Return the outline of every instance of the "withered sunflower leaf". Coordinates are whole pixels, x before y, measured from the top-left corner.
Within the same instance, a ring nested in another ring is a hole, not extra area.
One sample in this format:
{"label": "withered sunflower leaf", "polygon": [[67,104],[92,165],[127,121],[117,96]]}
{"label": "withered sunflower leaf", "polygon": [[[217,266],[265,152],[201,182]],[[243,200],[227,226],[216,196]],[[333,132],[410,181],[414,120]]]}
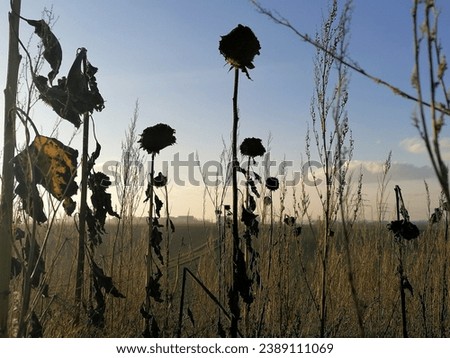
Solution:
{"label": "withered sunflower leaf", "polygon": [[97,265],[93,260],[91,260],[92,270],[94,277],[94,278],[99,285],[99,287],[103,288],[104,289],[106,293],[118,298],[125,298],[125,296],[121,293],[119,291],[115,286],[111,277],[107,276],[104,272],[102,268]]}
{"label": "withered sunflower leaf", "polygon": [[102,234],[104,233],[103,229],[96,219],[91,209],[88,206],[86,214],[86,223],[88,228],[89,238],[90,242],[94,245],[97,246],[101,244],[102,242]]}
{"label": "withered sunflower leaf", "polygon": [[42,338],[43,336],[43,328],[41,323],[40,322],[38,317],[34,311],[33,310],[30,319],[28,323],[29,325],[29,329],[28,338]]}
{"label": "withered sunflower leaf", "polygon": [[162,276],[161,270],[157,269],[159,270],[150,277],[147,289],[147,294],[148,296],[153,298],[156,302],[163,302],[161,289],[160,284],[160,279]]}
{"label": "withered sunflower leaf", "polygon": [[74,108],[73,103],[66,89],[65,80],[59,80],[57,86],[48,87],[47,78],[40,76],[35,76],[33,80],[40,94],[40,98],[47,104],[51,106],[54,111],[62,118],[67,120],[73,124],[77,128],[79,128],[81,123],[80,117],[80,113]]}
{"label": "withered sunflower leaf", "polygon": [[155,209],[157,217],[159,218],[161,217],[161,213],[160,212],[163,206],[163,203],[155,193]]}
{"label": "withered sunflower leaf", "polygon": [[[32,208],[31,203],[34,201],[37,205],[36,219],[40,222],[45,222],[46,218],[43,212],[43,206],[35,184],[40,184],[53,196],[60,201],[65,201],[78,192],[78,186],[75,179],[77,168],[77,161],[78,151],[66,146],[57,139],[38,135],[30,146],[18,154],[13,160],[15,176],[19,184],[15,191],[22,199],[26,207]],[[33,176],[30,172],[29,157],[32,164]],[[66,213],[71,214],[70,207],[65,207]],[[32,175],[34,180],[30,183]]]}
{"label": "withered sunflower leaf", "polygon": [[245,224],[243,225],[247,226],[247,227],[252,225],[252,222],[259,216],[248,210],[243,206],[242,207],[241,221]]}
{"label": "withered sunflower leaf", "polygon": [[[31,279],[31,284],[33,288],[38,288],[43,277],[45,273],[45,262],[42,256],[40,258],[37,265],[35,261],[37,257],[38,258],[41,251],[41,248],[35,238],[31,237],[27,237],[25,244],[25,259],[29,265],[35,265],[36,267],[33,277]],[[34,252],[32,256],[34,258],[32,263],[29,259],[30,257],[31,246],[31,242],[33,242]]]}
{"label": "withered sunflower leaf", "polygon": [[161,244],[163,238],[162,235],[157,226],[153,226],[151,238],[151,245],[156,255],[162,264],[164,264],[164,259],[162,255],[161,248],[160,244]]}
{"label": "withered sunflower leaf", "polygon": [[176,232],[175,231],[175,226],[172,220],[170,219],[169,218],[168,223],[169,225],[172,233]]}
{"label": "withered sunflower leaf", "polygon": [[260,195],[255,184],[254,180],[252,179],[248,179],[247,184],[247,186],[248,184],[251,190],[255,195],[258,199],[260,196]]}
{"label": "withered sunflower leaf", "polygon": [[96,148],[89,158],[88,160],[87,171],[90,172],[93,168],[95,164],[95,163],[99,156],[101,151],[101,146],[99,142],[97,140],[96,142]]}
{"label": "withered sunflower leaf", "polygon": [[91,202],[93,207],[93,211],[88,211],[91,215],[87,218],[88,228],[91,240],[95,245],[101,243],[101,236],[105,231],[105,224],[107,215],[108,215],[120,218],[119,214],[112,208],[111,194],[106,192],[106,191],[111,184],[111,182],[108,176],[102,172],[96,172],[94,173],[90,173],[88,177],[88,185],[92,193],[91,198]]}
{"label": "withered sunflower leaf", "polygon": [[47,217],[44,211],[44,204],[36,185],[29,183],[24,182],[19,179],[16,173],[16,179],[19,183],[15,189],[15,193],[21,198],[22,204],[22,208],[28,215],[36,220],[39,224],[47,221]]}
{"label": "withered sunflower leaf", "polygon": [[61,46],[55,35],[51,32],[49,25],[43,20],[33,20],[25,19],[27,23],[35,28],[35,33],[41,38],[44,49],[43,55],[45,60],[48,62],[52,70],[48,75],[50,84],[59,72],[60,67],[62,60],[62,51]]}
{"label": "withered sunflower leaf", "polygon": [[256,210],[256,202],[254,198],[252,197],[254,196],[249,195],[248,200],[248,209],[253,212]]}
{"label": "withered sunflower leaf", "polygon": [[13,257],[11,259],[11,264],[10,279],[11,279],[18,276],[22,271],[22,266],[20,262],[17,258]]}
{"label": "withered sunflower leaf", "polygon": [[237,172],[239,172],[245,175],[246,175],[247,171],[247,170],[239,166],[236,167]]}
{"label": "withered sunflower leaf", "polygon": [[91,301],[87,309],[87,313],[89,324],[100,329],[104,328],[105,324],[105,319],[106,303],[104,295],[102,289],[101,285],[95,274],[93,274],[94,277],[92,283],[92,288],[93,298],[96,304],[95,308]]}
{"label": "withered sunflower leaf", "polygon": [[[99,92],[96,80],[94,75],[98,70],[87,61],[87,50],[84,48],[80,48],[76,57],[69,71],[67,78],[67,90],[73,106],[78,113],[92,113],[94,109],[97,111],[103,110],[104,106],[104,100]],[[84,72],[83,64],[86,64],[86,71]]]}

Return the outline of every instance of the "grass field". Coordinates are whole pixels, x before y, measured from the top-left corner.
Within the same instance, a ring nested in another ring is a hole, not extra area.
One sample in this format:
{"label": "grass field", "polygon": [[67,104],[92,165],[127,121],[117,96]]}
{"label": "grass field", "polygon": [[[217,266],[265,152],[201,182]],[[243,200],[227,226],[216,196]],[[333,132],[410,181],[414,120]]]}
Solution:
{"label": "grass field", "polygon": [[[75,324],[73,299],[76,244],[76,232],[68,222],[61,222],[45,253],[46,270],[49,287],[49,297],[36,297],[35,311],[43,326],[45,337],[139,337],[142,331],[142,318],[139,311],[144,298],[146,224],[138,222],[133,228],[132,237],[115,237],[116,223],[110,220],[102,247],[96,253],[97,261],[113,279],[116,286],[127,298],[107,297],[104,329],[93,328],[85,315]],[[255,288],[255,300],[249,309],[243,308],[244,314],[239,326],[242,334],[248,337],[314,337],[319,335],[320,316],[319,308],[321,273],[320,254],[316,239],[321,233],[321,222],[303,228],[301,236],[294,236],[287,225],[274,225],[272,248],[269,244],[270,226],[263,227],[255,246],[260,255],[259,262],[261,285]],[[399,245],[387,229],[385,223],[355,223],[350,240],[350,248],[354,263],[354,276],[358,302],[362,311],[365,334],[369,337],[402,337],[402,330],[399,287]],[[403,268],[413,289],[406,292],[407,324],[409,335],[415,337],[444,337],[448,335],[448,298],[446,277],[448,248],[444,223],[431,226],[423,224],[418,240],[403,243]],[[225,255],[219,260],[219,238],[217,225],[211,223],[177,224],[175,233],[171,236],[168,291],[168,311],[165,302],[154,305],[162,336],[173,337],[177,333],[183,268],[188,267],[226,308],[231,267]],[[347,276],[341,233],[339,227],[333,237],[328,259],[326,337],[355,337],[359,336],[357,320]],[[219,326],[226,331],[230,322],[201,287],[190,278],[186,282],[182,323],[182,337],[217,337]],[[13,297],[11,310],[13,327],[18,304],[21,280],[20,276],[12,281]],[[86,286],[82,302],[88,306],[92,294]],[[231,241],[229,234],[225,232],[225,251]],[[219,273],[221,264],[223,281],[219,283]],[[268,272],[268,261],[272,262],[271,273]]]}

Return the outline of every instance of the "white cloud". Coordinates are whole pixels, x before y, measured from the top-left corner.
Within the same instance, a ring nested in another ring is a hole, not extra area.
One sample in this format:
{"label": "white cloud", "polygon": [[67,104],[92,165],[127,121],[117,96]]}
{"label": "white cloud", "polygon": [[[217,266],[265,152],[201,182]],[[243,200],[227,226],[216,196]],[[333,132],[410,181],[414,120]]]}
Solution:
{"label": "white cloud", "polygon": [[426,148],[424,143],[422,139],[418,137],[409,137],[411,138],[406,138],[401,141],[399,146],[408,152],[415,154],[421,154],[426,152]]}
{"label": "white cloud", "polygon": [[[387,176],[392,180],[396,181],[403,180],[401,181],[416,180],[423,180],[436,177],[431,166],[422,166],[420,167],[410,163],[406,163],[392,162]],[[350,170],[357,173],[361,170],[363,177],[363,182],[368,183],[375,183],[380,180],[384,170],[385,163],[380,161],[361,161],[353,160],[350,165]]]}
{"label": "white cloud", "polygon": [[[399,144],[400,147],[406,151],[413,154],[422,154],[426,153],[426,147],[423,141],[420,137],[409,137],[402,140]],[[442,137],[439,141],[442,158],[448,162],[450,159],[450,137]]]}

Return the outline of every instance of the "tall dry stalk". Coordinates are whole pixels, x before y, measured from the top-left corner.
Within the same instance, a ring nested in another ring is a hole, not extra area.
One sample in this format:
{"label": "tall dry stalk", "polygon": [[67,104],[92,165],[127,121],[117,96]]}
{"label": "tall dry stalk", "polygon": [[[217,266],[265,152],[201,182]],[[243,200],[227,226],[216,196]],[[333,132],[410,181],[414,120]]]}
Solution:
{"label": "tall dry stalk", "polygon": [[[122,142],[122,150],[121,161],[117,166],[112,174],[114,175],[117,195],[119,202],[119,213],[120,219],[117,224],[112,250],[111,271],[112,275],[114,269],[118,269],[118,280],[121,281],[125,262],[129,262],[132,258],[133,252],[134,237],[133,228],[135,215],[142,197],[144,180],[144,176],[143,159],[137,143],[138,138],[137,133],[137,123],[139,116],[139,102],[136,101],[133,115],[130,121],[128,128],[125,133],[125,138]],[[125,242],[129,247],[129,256],[125,258],[124,254]],[[116,250],[120,251],[118,257],[119,263],[117,268]],[[127,276],[126,281],[129,282],[130,276],[130,270],[127,270]],[[125,295],[127,296],[126,292],[129,288],[127,285]]]}
{"label": "tall dry stalk", "polygon": [[89,115],[87,112],[84,116],[83,125],[81,174],[81,194],[80,199],[79,222],[79,230],[78,245],[76,274],[75,293],[75,303],[77,307],[77,310],[75,314],[75,323],[79,322],[82,308],[82,297],[84,281],[85,252],[86,238],[86,219],[88,207],[87,208],[88,170],[88,159],[89,137]]}
{"label": "tall dry stalk", "polygon": [[[411,82],[416,91],[419,100],[417,110],[414,114],[413,121],[426,148],[433,168],[447,203],[450,203],[450,186],[448,172],[448,166],[443,156],[441,140],[441,131],[446,122],[450,105],[450,95],[445,78],[448,67],[446,58],[439,37],[439,11],[434,0],[423,1],[415,0],[413,5],[412,12],[414,47],[414,65]],[[448,309],[448,262],[449,242],[445,240],[444,256],[445,256],[441,298],[442,302],[440,320],[442,329],[441,334],[446,337],[445,323]]]}
{"label": "tall dry stalk", "polygon": [[[315,87],[311,105],[312,130],[315,147],[320,158],[321,170],[320,176],[310,168],[316,190],[322,206],[322,225],[319,249],[321,268],[321,273],[319,295],[320,299],[320,336],[324,338],[327,334],[329,295],[329,260],[332,249],[331,241],[334,240],[337,229],[336,224],[339,211],[343,230],[343,241],[346,254],[346,261],[349,284],[356,311],[360,333],[363,337],[364,332],[359,304],[357,299],[353,273],[353,266],[349,248],[350,228],[347,224],[348,216],[348,204],[345,198],[345,192],[349,193],[348,170],[353,151],[353,141],[345,108],[348,98],[348,75],[346,70],[331,54],[337,54],[341,57],[345,57],[347,46],[348,25],[351,17],[351,1],[346,2],[343,9],[339,15],[337,0],[334,0],[330,8],[328,17],[323,22],[321,32],[317,34],[314,41],[321,46],[317,48],[314,66],[314,79]],[[308,162],[312,163],[311,138],[308,133],[306,141],[307,145],[306,151]],[[331,80],[332,70],[337,69],[335,82]]]}
{"label": "tall dry stalk", "polygon": [[[377,200],[376,198],[377,212],[377,228],[376,226],[377,237],[382,237],[385,230],[385,220],[388,207],[387,201],[388,195],[386,192],[390,179],[390,172],[392,161],[392,152],[390,151],[383,165],[382,171],[378,179]],[[377,265],[377,297],[378,309],[377,315],[378,323],[380,323],[382,319],[382,283],[383,279],[382,268],[382,260],[384,253],[384,248],[382,240],[376,240],[375,244]]]}
{"label": "tall dry stalk", "polygon": [[9,38],[8,61],[7,78],[6,87],[4,91],[5,98],[4,115],[4,138],[1,197],[0,210],[0,272],[3,272],[0,276],[0,337],[8,337],[8,317],[10,288],[9,288],[11,264],[11,254],[13,237],[12,233],[14,177],[12,159],[14,158],[15,142],[15,111],[13,110],[16,106],[18,76],[20,60],[18,36],[19,30],[19,15],[21,11],[21,0],[11,0],[11,11],[9,14]]}
{"label": "tall dry stalk", "polygon": [[[445,115],[450,107],[450,95],[446,87],[445,76],[447,69],[446,55],[442,52],[442,46],[439,39],[438,25],[439,13],[434,0],[423,1],[415,0],[413,5],[412,12],[414,44],[414,68],[412,73],[411,82],[416,91],[418,99],[418,109],[413,118],[416,127],[426,147],[433,168],[443,191],[448,202],[450,202],[450,194],[448,174],[448,168],[443,158],[440,140],[441,130],[445,122]],[[422,9],[422,16],[418,13]],[[429,96],[429,101],[424,99]]]}
{"label": "tall dry stalk", "polygon": [[233,338],[237,337],[238,327],[238,323],[240,319],[238,279],[239,280],[237,269],[238,261],[238,251],[240,246],[240,242],[238,222],[238,192],[237,169],[239,167],[237,153],[237,143],[238,121],[239,121],[237,100],[238,96],[239,72],[239,68],[235,68],[234,86],[233,95],[233,115],[232,138],[232,216],[232,231],[233,243],[232,247],[233,267],[233,272],[232,287],[229,293],[230,308],[232,315],[230,333]]}

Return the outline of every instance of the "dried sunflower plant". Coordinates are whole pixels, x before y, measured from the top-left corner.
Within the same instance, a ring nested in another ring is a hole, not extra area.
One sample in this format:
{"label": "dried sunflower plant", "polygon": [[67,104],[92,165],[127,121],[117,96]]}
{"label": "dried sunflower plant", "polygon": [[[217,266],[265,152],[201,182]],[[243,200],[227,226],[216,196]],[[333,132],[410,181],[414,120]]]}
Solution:
{"label": "dried sunflower plant", "polygon": [[[167,177],[160,172],[155,177],[155,157],[163,149],[176,143],[175,130],[166,124],[160,123],[153,126],[147,127],[140,136],[139,142],[141,148],[151,155],[151,164],[145,202],[149,200],[148,225],[148,235],[146,265],[146,272],[145,301],[141,307],[141,314],[144,319],[144,330],[142,334],[145,337],[158,337],[160,334],[160,328],[154,312],[152,302],[161,303],[165,301],[166,307],[164,327],[164,331],[167,329],[170,304],[169,289],[168,284],[169,238],[167,233],[166,237],[165,256],[163,256],[161,244],[163,240],[163,234],[159,229],[164,226],[159,223],[163,202],[155,192],[155,188],[164,188],[166,204],[166,233],[175,230],[172,222],[169,217],[168,204]],[[163,297],[160,280],[164,275],[165,279],[165,300]]]}
{"label": "dried sunflower plant", "polygon": [[243,156],[248,158],[247,167],[245,168],[240,167],[240,171],[245,175],[245,198],[242,208],[241,220],[245,226],[245,231],[243,235],[245,242],[245,256],[246,260],[249,264],[250,271],[254,277],[252,281],[259,286],[260,276],[257,264],[259,255],[252,245],[252,237],[258,238],[259,230],[259,225],[258,216],[255,212],[257,207],[256,199],[259,199],[261,195],[255,183],[260,183],[261,185],[262,180],[260,175],[252,169],[252,165],[256,164],[255,158],[263,156],[265,154],[266,150],[262,143],[261,139],[252,137],[253,138],[245,138],[240,146],[240,151]]}
{"label": "dried sunflower plant", "polygon": [[232,235],[233,239],[232,252],[233,270],[231,287],[229,290],[229,305],[232,319],[231,321],[230,334],[233,338],[238,336],[238,325],[241,318],[239,299],[240,295],[247,304],[253,299],[249,294],[249,280],[247,276],[245,260],[241,248],[241,240],[239,232],[238,213],[239,208],[238,199],[238,185],[237,174],[240,167],[238,160],[237,137],[239,119],[238,110],[238,97],[239,75],[240,69],[250,79],[248,69],[252,69],[255,67],[253,63],[254,57],[260,54],[261,47],[259,41],[253,32],[249,27],[240,24],[226,35],[221,37],[219,44],[219,51],[224,57],[226,61],[234,70],[233,111],[232,142],[232,214],[233,218],[232,225]]}
{"label": "dried sunflower plant", "polygon": [[[88,62],[86,48],[79,49],[67,76],[57,79],[62,61],[62,49],[50,26],[51,12],[48,20],[31,20],[20,16],[20,6],[12,2],[12,13],[9,18],[20,18],[33,28],[40,41],[40,52],[33,60],[28,50],[17,36],[18,31],[12,31],[10,41],[20,45],[27,58],[25,70],[30,73],[32,81],[27,83],[27,99],[22,107],[12,101],[7,104],[8,118],[14,121],[16,115],[25,127],[26,147],[5,164],[14,175],[17,182],[15,192],[22,203],[24,231],[15,223],[16,238],[14,263],[20,262],[22,275],[21,303],[15,331],[18,337],[44,336],[43,322],[57,294],[51,280],[51,273],[58,259],[58,252],[48,267],[45,261],[47,247],[52,245],[50,237],[59,207],[62,206],[67,216],[74,214],[77,206],[72,197],[78,193],[79,187],[75,179],[78,168],[78,150],[66,145],[56,138],[40,134],[30,117],[31,109],[38,99],[51,107],[58,116],[68,121],[77,128],[83,123],[83,143],[81,188],[82,194],[77,215],[79,219],[78,229],[79,247],[77,261],[74,310],[71,317],[74,323],[78,323],[83,309],[89,322],[96,328],[103,328],[105,323],[105,295],[110,294],[116,297],[124,297],[114,285],[111,277],[107,276],[96,261],[94,248],[100,244],[107,214],[117,216],[111,206],[110,194],[106,191],[109,185],[109,178],[101,172],[95,173],[93,167],[101,149],[99,142],[94,152],[89,158],[88,151],[89,122],[92,112],[104,110],[104,101],[99,91],[95,75],[98,69]],[[89,296],[84,297],[85,257],[87,257],[90,270]],[[7,221],[2,216],[2,226],[11,231],[13,224],[9,215]],[[46,77],[39,73],[44,65],[42,56],[51,69]],[[43,199],[44,192],[48,193],[49,210],[45,210]],[[92,209],[87,206],[87,189],[92,191],[91,201]],[[7,330],[2,319],[1,335],[7,335]],[[2,202],[9,189],[2,187]],[[29,125],[34,130],[35,138],[31,140]],[[85,236],[86,225],[89,236],[89,246]],[[43,238],[41,234],[41,225],[45,228]],[[15,146],[15,135],[10,138]],[[22,246],[20,251],[16,245]]]}
{"label": "dried sunflower plant", "polygon": [[406,303],[406,296],[405,292],[408,290],[413,297],[413,287],[410,282],[404,268],[405,266],[405,249],[410,241],[418,238],[420,234],[418,227],[410,221],[410,217],[405,205],[404,202],[400,187],[397,184],[394,189],[396,197],[396,212],[397,218],[388,225],[388,229],[393,233],[395,241],[398,247],[398,263],[397,272],[399,276],[399,287],[401,304],[402,324],[402,332],[404,338],[408,338],[407,314]]}

